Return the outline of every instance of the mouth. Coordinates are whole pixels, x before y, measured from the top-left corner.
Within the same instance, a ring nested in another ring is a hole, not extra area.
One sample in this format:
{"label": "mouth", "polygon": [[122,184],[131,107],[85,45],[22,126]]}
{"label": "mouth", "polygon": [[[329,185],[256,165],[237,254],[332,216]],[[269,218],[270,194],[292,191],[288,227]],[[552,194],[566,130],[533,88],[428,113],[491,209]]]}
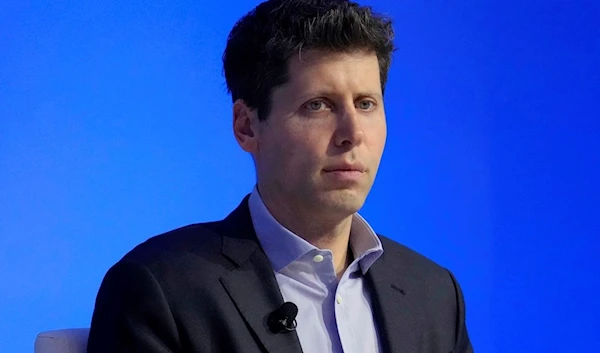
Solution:
{"label": "mouth", "polygon": [[330,173],[335,172],[347,172],[362,173],[366,172],[366,168],[364,166],[360,165],[342,165],[338,166],[334,166],[323,168],[324,172]]}
{"label": "mouth", "polygon": [[357,164],[340,164],[326,167],[323,170],[326,175],[337,183],[343,183],[345,184],[350,183],[354,184],[362,180],[363,175],[366,171],[366,169],[363,165]]}

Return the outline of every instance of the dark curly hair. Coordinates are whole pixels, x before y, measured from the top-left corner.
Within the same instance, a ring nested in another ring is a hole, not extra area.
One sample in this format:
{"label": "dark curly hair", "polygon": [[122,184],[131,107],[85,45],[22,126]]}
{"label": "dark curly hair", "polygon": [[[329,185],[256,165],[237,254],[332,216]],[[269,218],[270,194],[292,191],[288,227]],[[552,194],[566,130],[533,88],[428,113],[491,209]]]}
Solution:
{"label": "dark curly hair", "polygon": [[338,52],[348,52],[356,50],[365,50],[374,52],[378,59],[382,90],[384,90],[394,48],[393,39],[394,34],[391,19],[373,13],[370,7],[360,5],[354,2],[345,0],[269,0],[262,3],[239,20],[234,26],[229,35],[223,57],[223,66],[227,87],[232,96],[232,100],[243,99],[248,106],[257,110],[259,119],[264,120],[269,114],[271,106],[271,94],[274,88],[287,82],[288,60],[300,51],[313,49]]}

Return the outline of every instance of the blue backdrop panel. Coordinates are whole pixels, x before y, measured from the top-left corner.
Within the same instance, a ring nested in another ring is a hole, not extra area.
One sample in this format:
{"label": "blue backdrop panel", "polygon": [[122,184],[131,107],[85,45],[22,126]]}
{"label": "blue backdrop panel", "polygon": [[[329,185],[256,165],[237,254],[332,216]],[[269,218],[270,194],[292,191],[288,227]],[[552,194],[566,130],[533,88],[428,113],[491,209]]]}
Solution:
{"label": "blue backdrop panel", "polygon": [[[596,1],[465,1],[461,2],[372,0],[368,3],[395,19],[398,45],[385,98],[390,133],[380,173],[363,212],[377,231],[411,247],[454,271],[466,296],[469,327],[476,352],[597,352],[600,345],[600,304],[595,297],[600,288],[598,260],[600,227],[600,4]],[[225,90],[220,61],[227,34],[237,19],[258,3],[254,1],[211,2],[159,1],[150,2],[88,1],[5,1],[0,6],[0,352],[30,352],[37,332],[59,328],[88,326],[98,285],[107,269],[132,247],[151,236],[185,224],[223,218],[254,185],[252,160],[237,147],[231,132],[231,101]]]}

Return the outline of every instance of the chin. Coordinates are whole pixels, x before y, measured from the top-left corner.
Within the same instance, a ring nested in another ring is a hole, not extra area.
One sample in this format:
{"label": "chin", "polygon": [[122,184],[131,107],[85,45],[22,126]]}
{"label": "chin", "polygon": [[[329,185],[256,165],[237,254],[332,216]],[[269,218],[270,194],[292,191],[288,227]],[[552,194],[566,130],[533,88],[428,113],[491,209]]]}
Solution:
{"label": "chin", "polygon": [[334,192],[328,194],[325,198],[322,203],[324,209],[330,210],[339,213],[343,213],[349,215],[353,214],[359,211],[362,207],[365,201],[365,197],[354,192],[349,190],[337,190]]}

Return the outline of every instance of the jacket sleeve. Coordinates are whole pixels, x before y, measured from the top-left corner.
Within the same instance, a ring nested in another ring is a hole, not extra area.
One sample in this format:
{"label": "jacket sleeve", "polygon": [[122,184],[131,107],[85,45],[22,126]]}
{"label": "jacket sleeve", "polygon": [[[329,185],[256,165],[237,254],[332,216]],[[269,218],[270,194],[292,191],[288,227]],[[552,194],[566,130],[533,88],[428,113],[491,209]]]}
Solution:
{"label": "jacket sleeve", "polygon": [[468,335],[466,324],[466,312],[463,294],[461,289],[457,281],[453,275],[449,270],[448,272],[454,285],[455,291],[455,295],[457,303],[456,334],[456,343],[454,349],[451,353],[473,353],[473,349]]}
{"label": "jacket sleeve", "polygon": [[130,260],[121,260],[108,271],[103,280],[98,293],[91,323],[87,349],[87,353],[119,353],[124,352],[168,353],[177,352],[180,346],[176,324],[166,299],[165,295],[158,282],[146,266]]}

